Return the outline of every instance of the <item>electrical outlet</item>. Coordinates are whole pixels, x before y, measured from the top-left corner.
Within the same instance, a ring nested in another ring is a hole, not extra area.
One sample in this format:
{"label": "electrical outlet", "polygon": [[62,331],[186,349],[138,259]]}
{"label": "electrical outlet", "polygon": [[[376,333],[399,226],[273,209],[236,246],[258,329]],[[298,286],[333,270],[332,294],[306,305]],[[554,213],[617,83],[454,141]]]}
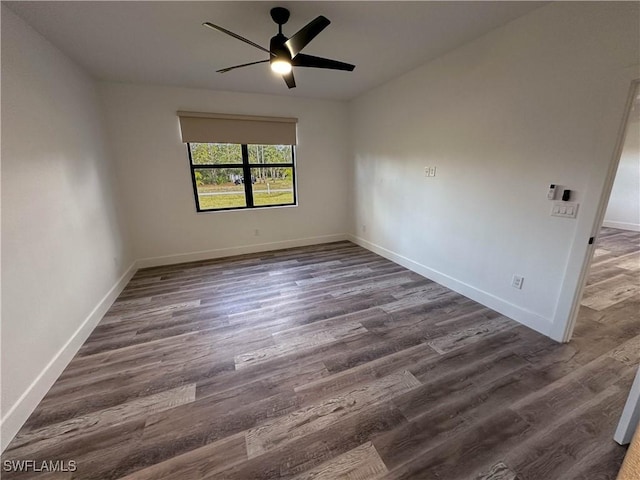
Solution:
{"label": "electrical outlet", "polygon": [[259,229],[255,229],[254,232],[254,236],[256,236],[256,237],[260,235],[260,233]]}
{"label": "electrical outlet", "polygon": [[524,278],[522,276],[514,274],[512,278],[512,287],[516,288],[517,289],[522,289]]}

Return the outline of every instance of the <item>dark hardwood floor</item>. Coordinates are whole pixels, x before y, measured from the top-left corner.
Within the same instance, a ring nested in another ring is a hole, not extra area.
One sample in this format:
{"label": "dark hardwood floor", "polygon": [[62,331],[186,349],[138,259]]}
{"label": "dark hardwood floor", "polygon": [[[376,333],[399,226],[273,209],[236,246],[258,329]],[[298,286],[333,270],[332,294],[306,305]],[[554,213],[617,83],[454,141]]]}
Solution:
{"label": "dark hardwood floor", "polygon": [[78,470],[54,474],[3,472],[3,478],[162,479],[426,479],[559,480],[614,479],[626,450],[611,440],[640,356],[640,293],[638,289],[640,234],[606,229],[603,233],[574,340],[562,346],[468,299],[361,248],[346,242],[143,270],[138,272],[2,456],[2,460],[74,460]]}

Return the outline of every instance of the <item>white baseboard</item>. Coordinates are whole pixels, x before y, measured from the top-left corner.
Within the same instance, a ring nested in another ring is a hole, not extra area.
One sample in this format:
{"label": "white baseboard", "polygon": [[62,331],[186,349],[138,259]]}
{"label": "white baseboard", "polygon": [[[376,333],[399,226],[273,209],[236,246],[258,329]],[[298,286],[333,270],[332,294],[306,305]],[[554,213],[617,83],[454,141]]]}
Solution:
{"label": "white baseboard", "polygon": [[335,234],[329,235],[282,241],[225,248],[187,253],[164,256],[152,257],[140,259],[136,263],[136,268],[144,268],[168,265],[226,257],[238,255],[298,247],[341,241],[347,240],[346,234]]}
{"label": "white baseboard", "polygon": [[613,228],[627,230],[636,232],[640,232],[640,224],[629,223],[625,222],[621,222],[609,221],[605,220],[603,223],[603,226]]}
{"label": "white baseboard", "polygon": [[551,336],[552,328],[552,321],[526,309],[522,308],[477,288],[453,278],[443,273],[428,267],[390,250],[361,238],[353,235],[348,235],[349,240],[369,250],[405,267],[454,291],[502,314],[546,336]]}
{"label": "white baseboard", "polygon": [[137,269],[134,262],[112,287],[91,312],[66,343],[58,352],[5,415],[0,422],[0,452],[4,450],[66,367],[86,340],[95,327],[133,276]]}

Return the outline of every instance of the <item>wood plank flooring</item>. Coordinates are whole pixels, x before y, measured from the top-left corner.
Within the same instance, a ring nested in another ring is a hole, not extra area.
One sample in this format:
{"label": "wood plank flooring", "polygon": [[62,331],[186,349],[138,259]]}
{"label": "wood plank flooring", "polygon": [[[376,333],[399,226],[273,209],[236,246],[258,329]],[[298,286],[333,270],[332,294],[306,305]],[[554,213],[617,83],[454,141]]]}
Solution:
{"label": "wood plank flooring", "polygon": [[2,460],[74,461],[78,468],[72,472],[3,472],[3,478],[121,479],[134,480],[177,479],[335,479],[556,480],[614,479],[626,450],[611,439],[640,357],[639,272],[640,234],[604,229],[573,342],[562,346],[472,301],[353,244],[345,242],[142,270],[134,277],[2,456]]}
{"label": "wood plank flooring", "polygon": [[637,297],[640,292],[640,233],[609,228],[603,228],[600,233],[599,241],[590,270],[590,274],[581,304],[597,311],[601,311],[629,298]]}

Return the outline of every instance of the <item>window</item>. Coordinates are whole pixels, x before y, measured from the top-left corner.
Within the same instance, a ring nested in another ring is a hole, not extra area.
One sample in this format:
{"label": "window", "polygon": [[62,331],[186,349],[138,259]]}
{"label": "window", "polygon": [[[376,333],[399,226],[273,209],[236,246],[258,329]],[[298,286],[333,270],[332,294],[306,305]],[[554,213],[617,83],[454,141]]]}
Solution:
{"label": "window", "polygon": [[296,205],[294,149],[293,145],[268,145],[221,143],[205,143],[189,142],[187,146],[197,211],[209,211],[291,205]]}
{"label": "window", "polygon": [[182,140],[187,146],[197,211],[207,211],[291,205],[296,205],[295,154],[297,118],[273,117],[178,111]]}

